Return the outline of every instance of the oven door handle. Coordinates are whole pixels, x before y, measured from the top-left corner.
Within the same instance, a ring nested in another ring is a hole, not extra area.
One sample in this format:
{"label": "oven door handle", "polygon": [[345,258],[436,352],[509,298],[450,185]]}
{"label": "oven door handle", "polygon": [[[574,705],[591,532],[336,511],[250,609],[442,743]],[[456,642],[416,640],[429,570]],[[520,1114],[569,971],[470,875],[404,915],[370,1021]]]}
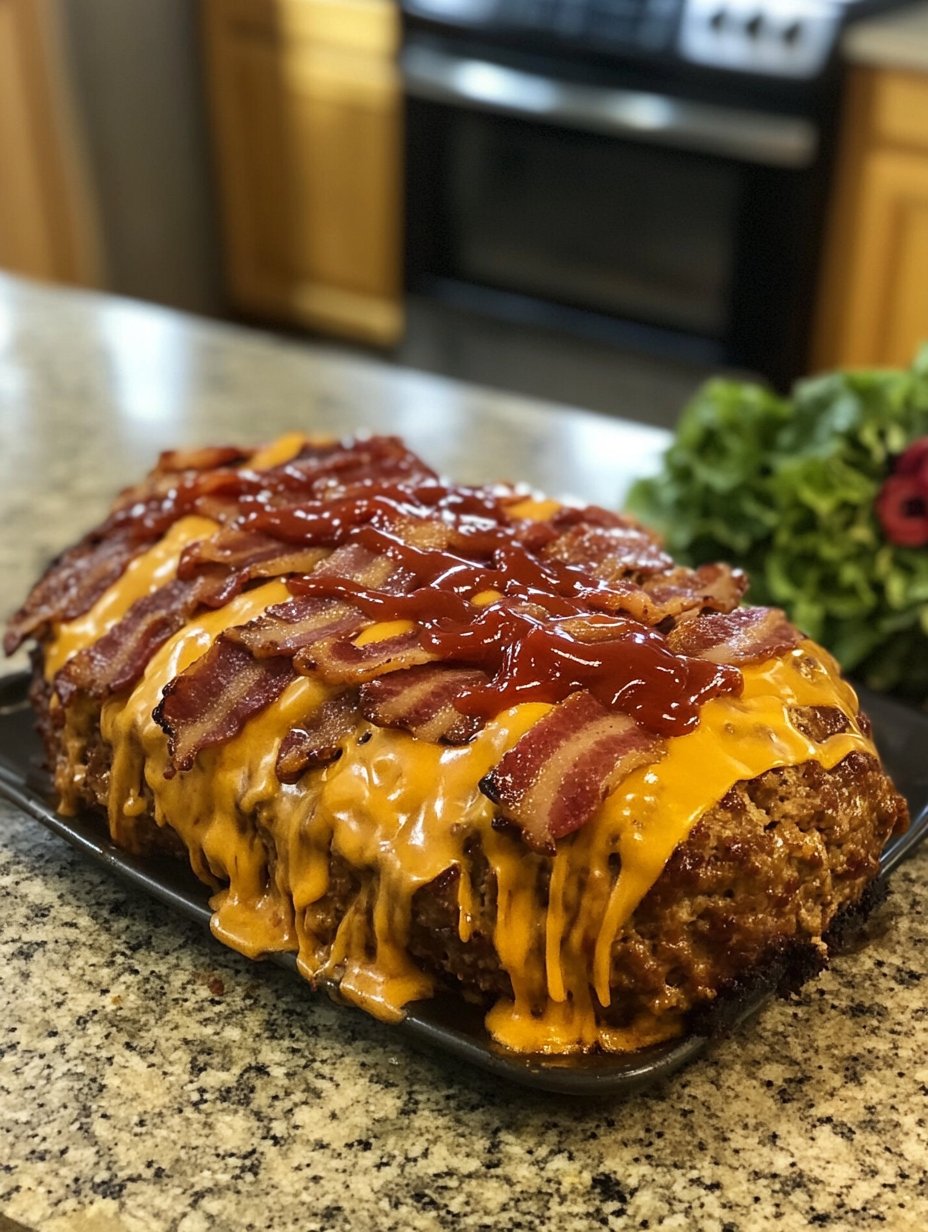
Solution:
{"label": "oven door handle", "polygon": [[460,57],[412,43],[402,52],[401,63],[407,96],[445,105],[468,108],[769,166],[800,169],[813,163],[818,149],[818,130],[811,121],[798,117],[756,112],[685,100],[657,94],[560,81],[478,59]]}

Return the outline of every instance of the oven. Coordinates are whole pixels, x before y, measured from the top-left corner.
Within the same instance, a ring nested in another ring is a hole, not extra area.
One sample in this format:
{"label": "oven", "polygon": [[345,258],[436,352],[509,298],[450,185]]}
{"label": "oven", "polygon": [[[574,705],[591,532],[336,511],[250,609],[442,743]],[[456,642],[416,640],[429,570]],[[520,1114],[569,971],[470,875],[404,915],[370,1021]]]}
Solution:
{"label": "oven", "polygon": [[[763,72],[739,62],[720,66],[705,62],[715,13],[677,0],[457,0],[408,0],[402,59],[407,115],[407,284],[409,291],[475,310],[700,362],[751,369],[783,388],[805,365],[835,108],[835,61],[821,27],[789,26],[790,0],[778,4],[777,47],[795,53]],[[529,8],[529,21],[513,20]]]}

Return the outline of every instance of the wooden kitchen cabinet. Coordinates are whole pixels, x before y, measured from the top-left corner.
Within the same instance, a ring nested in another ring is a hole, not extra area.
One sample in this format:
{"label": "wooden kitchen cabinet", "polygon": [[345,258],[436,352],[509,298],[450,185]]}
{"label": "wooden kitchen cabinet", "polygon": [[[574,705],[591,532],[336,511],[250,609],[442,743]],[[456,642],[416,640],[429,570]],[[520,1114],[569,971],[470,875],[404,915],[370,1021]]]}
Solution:
{"label": "wooden kitchen cabinet", "polygon": [[920,343],[928,340],[928,74],[858,67],[852,71],[830,217],[813,360],[816,368],[843,366],[908,366]]}
{"label": "wooden kitchen cabinet", "polygon": [[241,310],[375,343],[391,345],[401,334],[401,94],[395,62],[399,20],[392,0],[205,0],[205,28],[225,241],[225,262],[230,295]]}
{"label": "wooden kitchen cabinet", "polygon": [[99,256],[96,232],[59,42],[56,9],[46,0],[0,0],[0,269],[44,279],[93,285],[99,281]]}

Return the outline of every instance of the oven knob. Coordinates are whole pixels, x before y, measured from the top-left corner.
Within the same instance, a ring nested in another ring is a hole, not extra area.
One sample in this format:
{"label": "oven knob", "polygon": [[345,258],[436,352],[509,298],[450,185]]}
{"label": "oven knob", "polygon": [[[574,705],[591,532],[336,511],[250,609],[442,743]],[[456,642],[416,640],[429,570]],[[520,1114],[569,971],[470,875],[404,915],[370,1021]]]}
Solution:
{"label": "oven knob", "polygon": [[784,27],[782,31],[782,40],[786,45],[791,47],[796,45],[800,38],[802,31],[802,27],[801,23],[797,21],[793,21]]}
{"label": "oven knob", "polygon": [[719,8],[713,13],[708,22],[709,27],[716,33],[720,33],[723,29],[726,23],[727,14],[725,8]]}
{"label": "oven knob", "polygon": [[752,16],[749,20],[744,23],[744,30],[748,37],[752,39],[757,39],[761,32],[763,27],[763,14],[759,12]]}

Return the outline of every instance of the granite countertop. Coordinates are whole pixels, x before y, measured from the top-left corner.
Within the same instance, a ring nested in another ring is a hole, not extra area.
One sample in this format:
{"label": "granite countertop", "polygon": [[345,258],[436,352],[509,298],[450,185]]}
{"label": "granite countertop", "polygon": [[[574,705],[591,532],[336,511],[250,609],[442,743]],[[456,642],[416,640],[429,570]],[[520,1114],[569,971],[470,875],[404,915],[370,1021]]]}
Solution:
{"label": "granite countertop", "polygon": [[928,72],[928,3],[922,1],[869,18],[851,26],[844,37],[842,48],[845,59],[849,62],[873,67]]}
{"label": "granite countertop", "polygon": [[[377,1229],[411,1232],[590,1228],[748,1232],[812,1227],[922,1229],[928,1224],[928,923],[928,850],[896,874],[891,901],[872,920],[870,947],[844,957],[792,1003],[780,1003],[663,1086],[626,1101],[577,1102],[502,1085],[463,1065],[412,1049],[389,1028],[328,1003],[283,971],[246,961],[152,901],[141,899],[5,804],[0,804],[0,1212],[42,1232]],[[161,446],[195,441],[266,438],[286,428],[347,429],[363,424],[400,431],[440,466],[470,480],[517,473],[552,490],[573,489],[601,502],[617,500],[631,473],[653,465],[664,438],[654,430],[457,385],[318,347],[281,341],[116,300],[40,288],[0,278],[0,477],[2,608],[12,609],[43,562],[101,514],[113,490],[140,473]]]}

